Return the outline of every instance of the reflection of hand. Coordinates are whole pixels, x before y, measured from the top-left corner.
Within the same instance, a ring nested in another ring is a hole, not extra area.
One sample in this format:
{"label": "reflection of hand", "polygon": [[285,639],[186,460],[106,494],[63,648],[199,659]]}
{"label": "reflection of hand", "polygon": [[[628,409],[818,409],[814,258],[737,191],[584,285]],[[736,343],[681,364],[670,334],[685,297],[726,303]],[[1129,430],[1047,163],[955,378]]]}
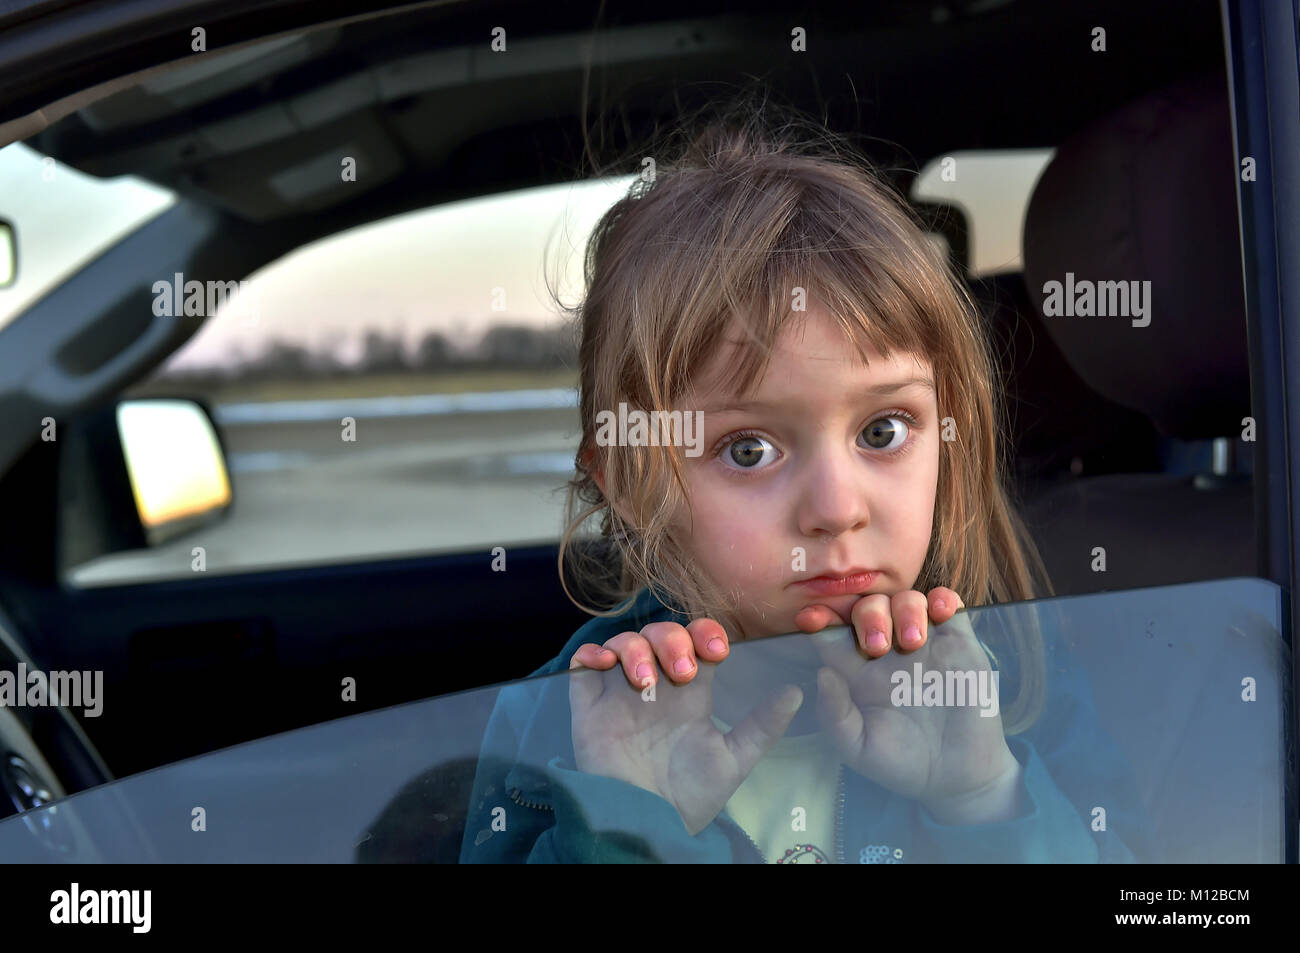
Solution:
{"label": "reflection of hand", "polygon": [[[787,685],[758,704],[740,723],[724,734],[712,721],[712,683],[718,662],[706,662],[678,679],[687,685],[660,684],[653,661],[684,658],[684,647],[694,645],[696,652],[722,633],[718,622],[702,618],[685,627],[669,622],[653,623],[639,633],[625,632],[606,643],[606,649],[584,644],[572,659],[570,669],[598,669],[570,675],[573,742],[578,770],[625,781],[651,791],[674,805],[692,837],[710,823],[774,742],[784,735],[804,698],[797,686]],[[623,664],[621,672],[611,671],[620,660]]]}
{"label": "reflection of hand", "polygon": [[[951,621],[945,630],[925,639],[926,596],[914,591],[893,596],[869,595],[854,604],[851,619],[861,651],[846,643],[828,644],[815,640],[826,666],[819,673],[818,717],[848,766],[882,786],[922,803],[939,823],[970,824],[1016,817],[1022,769],[1005,742],[1000,715],[987,717],[973,698],[961,706],[906,706],[894,704],[895,672],[903,669],[912,679],[917,662],[927,671],[971,673],[992,672],[967,615],[953,615],[963,603],[953,590],[938,588],[929,593],[930,617],[936,625]],[[867,648],[863,633],[878,629],[899,631],[899,625],[918,627],[920,648],[884,656]],[[819,631],[822,617],[800,618]],[[936,612],[935,601],[946,603]]]}

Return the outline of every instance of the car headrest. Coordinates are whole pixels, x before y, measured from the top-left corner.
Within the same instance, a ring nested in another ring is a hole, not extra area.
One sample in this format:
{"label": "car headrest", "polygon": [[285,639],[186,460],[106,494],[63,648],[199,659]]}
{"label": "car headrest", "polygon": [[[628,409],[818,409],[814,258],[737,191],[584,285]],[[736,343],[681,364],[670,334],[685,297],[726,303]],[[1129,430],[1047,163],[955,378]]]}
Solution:
{"label": "car headrest", "polygon": [[1191,78],[1137,101],[1083,129],[1062,144],[1036,186],[1026,214],[1023,255],[1026,284],[1047,329],[1077,373],[1096,391],[1117,403],[1145,413],[1167,436],[1195,439],[1240,435],[1250,404],[1244,299],[1236,190],[1237,169],[1231,133],[1226,83],[1221,73]]}

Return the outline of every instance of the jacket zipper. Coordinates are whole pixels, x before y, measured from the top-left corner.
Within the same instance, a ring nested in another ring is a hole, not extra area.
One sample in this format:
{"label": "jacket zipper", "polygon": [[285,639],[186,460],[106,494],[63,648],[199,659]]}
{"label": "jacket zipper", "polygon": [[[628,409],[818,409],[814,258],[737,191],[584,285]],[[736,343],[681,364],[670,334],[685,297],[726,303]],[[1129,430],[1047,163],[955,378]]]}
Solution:
{"label": "jacket zipper", "polygon": [[[845,863],[842,835],[844,810],[846,801],[844,767],[841,763],[838,769],[837,786],[837,805],[834,829],[834,847],[836,863],[841,864]],[[510,798],[520,805],[540,810],[554,812],[553,806],[523,798],[521,789],[515,788],[510,791]],[[737,823],[732,821],[753,848],[761,863],[768,864],[767,859],[751,836]]]}
{"label": "jacket zipper", "polygon": [[535,802],[523,799],[521,789],[515,788],[510,791],[510,796],[512,800],[521,805],[541,810],[554,812],[554,807],[540,802]]}
{"label": "jacket zipper", "polygon": [[[835,862],[841,864],[845,863],[843,842],[841,834],[846,801],[844,765],[840,764],[838,768],[837,781],[837,807],[834,828],[834,848]],[[762,863],[768,863],[755,841],[739,824],[733,821],[754,848]]]}
{"label": "jacket zipper", "polygon": [[845,786],[844,767],[841,763],[838,770],[838,792],[834,839],[836,863],[845,864],[842,837],[842,821],[845,808]]}
{"label": "jacket zipper", "polygon": [[[552,806],[523,798],[521,789],[513,788],[509,795],[513,801],[523,806],[546,811],[555,811]],[[760,862],[766,864],[766,860],[757,844],[740,825],[732,821],[752,846]]]}
{"label": "jacket zipper", "polygon": [[750,844],[752,845],[756,855],[758,856],[760,863],[767,864],[768,862],[758,845],[743,827],[733,820],[732,823],[743,833]]}

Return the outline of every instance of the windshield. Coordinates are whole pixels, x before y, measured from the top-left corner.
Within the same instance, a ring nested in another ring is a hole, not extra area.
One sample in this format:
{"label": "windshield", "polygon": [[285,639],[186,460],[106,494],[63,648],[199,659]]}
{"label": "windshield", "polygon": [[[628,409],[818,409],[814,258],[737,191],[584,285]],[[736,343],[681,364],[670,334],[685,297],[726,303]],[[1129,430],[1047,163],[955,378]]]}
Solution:
{"label": "windshield", "polygon": [[0,216],[13,224],[19,266],[13,284],[0,289],[0,330],[40,298],[123,237],[174,205],[175,193],[133,176],[100,179],[66,166],[18,141],[0,149]]}
{"label": "windshield", "polygon": [[[1066,861],[1279,862],[1283,859],[1288,650],[1279,632],[1281,590],[1262,580],[1238,579],[969,609],[933,632],[924,651],[863,662],[846,627],[737,644],[727,659],[684,687],[660,681],[649,699],[619,670],[562,672],[367,713],[234,747],[104,785],[0,824],[0,854],[12,861],[206,862],[551,861],[593,858],[741,862]],[[960,756],[992,759],[984,723],[995,723],[1022,769],[1008,810],[987,820],[949,816],[898,790],[926,782],[891,770],[933,746],[936,733],[966,739]],[[790,683],[806,694],[799,713],[738,789],[723,795],[720,810],[691,800],[692,780],[720,769],[716,760],[671,739],[741,729],[772,690]],[[817,670],[829,666],[855,679],[853,701],[876,692],[864,721],[880,739],[901,738],[907,743],[864,760],[820,730]],[[667,738],[666,774],[652,769]],[[962,653],[970,638],[987,665]]]}

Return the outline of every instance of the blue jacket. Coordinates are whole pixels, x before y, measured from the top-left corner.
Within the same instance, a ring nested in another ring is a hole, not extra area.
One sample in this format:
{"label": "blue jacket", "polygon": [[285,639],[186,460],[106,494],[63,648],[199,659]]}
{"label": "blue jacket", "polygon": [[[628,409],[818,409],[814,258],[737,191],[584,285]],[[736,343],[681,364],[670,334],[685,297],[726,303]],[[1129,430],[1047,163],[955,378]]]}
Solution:
{"label": "blue jacket", "polygon": [[[556,657],[524,681],[503,687],[489,722],[474,783],[460,859],[462,863],[528,862],[533,863],[614,862],[765,863],[753,840],[723,811],[701,832],[690,836],[676,809],[666,799],[630,783],[577,771],[572,741],[568,677],[534,678],[568,671],[573,653],[586,642],[601,644],[622,631],[638,631],[651,621],[688,619],[642,590],[628,610],[618,617],[594,618],[580,628]],[[1059,639],[1047,638],[1048,694],[1044,712],[1028,731],[1007,738],[1008,747],[1023,766],[1022,816],[1009,821],[957,827],[938,824],[919,803],[893,793],[841,765],[835,829],[834,862],[877,862],[901,854],[906,862],[1133,862],[1135,848],[1147,862],[1146,825],[1126,762],[1099,728],[1091,693],[1081,671],[1069,664]],[[1089,823],[1095,806],[1106,808],[1106,831],[1093,832]],[[1016,688],[1001,669],[1002,697],[1013,698]]]}

